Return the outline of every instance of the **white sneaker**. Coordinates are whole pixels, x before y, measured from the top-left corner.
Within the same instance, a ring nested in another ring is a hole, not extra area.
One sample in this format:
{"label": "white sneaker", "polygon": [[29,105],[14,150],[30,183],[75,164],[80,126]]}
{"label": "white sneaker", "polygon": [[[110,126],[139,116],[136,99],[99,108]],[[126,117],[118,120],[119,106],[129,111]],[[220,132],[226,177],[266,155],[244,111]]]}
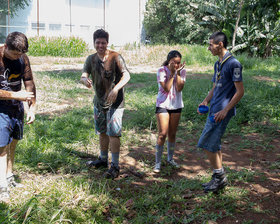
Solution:
{"label": "white sneaker", "polygon": [[161,164],[162,163],[156,163],[153,171],[156,173],[159,173],[160,172]]}
{"label": "white sneaker", "polygon": [[9,194],[8,189],[7,187],[0,187],[0,202],[8,203],[10,198]]}
{"label": "white sneaker", "polygon": [[167,161],[169,165],[173,166],[175,168],[180,168],[180,165],[177,163],[172,159],[172,160]]}

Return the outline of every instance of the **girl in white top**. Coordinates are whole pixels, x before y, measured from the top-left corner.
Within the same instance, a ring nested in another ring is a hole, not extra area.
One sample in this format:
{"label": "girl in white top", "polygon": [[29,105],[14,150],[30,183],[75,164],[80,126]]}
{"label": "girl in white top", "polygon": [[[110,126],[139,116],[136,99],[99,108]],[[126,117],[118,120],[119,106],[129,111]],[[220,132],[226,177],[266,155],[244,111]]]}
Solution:
{"label": "girl in white top", "polygon": [[176,133],[180,118],[181,112],[183,107],[182,94],[182,90],[184,86],[186,77],[186,70],[184,69],[185,63],[181,64],[181,55],[179,51],[173,50],[167,56],[167,60],[164,62],[162,67],[158,69],[157,76],[157,80],[159,88],[156,104],[156,114],[159,134],[158,135],[156,147],[156,164],[153,172],[160,172],[161,164],[161,159],[166,136],[168,136],[167,148],[168,154],[168,163],[174,167],[179,168],[179,165],[173,160],[173,156],[175,147],[175,143]]}

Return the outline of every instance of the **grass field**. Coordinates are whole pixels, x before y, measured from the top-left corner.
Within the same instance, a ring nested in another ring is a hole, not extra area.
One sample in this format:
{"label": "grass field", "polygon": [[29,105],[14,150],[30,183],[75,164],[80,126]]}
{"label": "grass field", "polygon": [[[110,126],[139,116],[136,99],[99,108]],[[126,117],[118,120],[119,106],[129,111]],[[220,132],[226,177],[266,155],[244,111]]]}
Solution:
{"label": "grass field", "polygon": [[[271,59],[265,62],[259,59],[246,60],[245,56],[239,56],[245,67],[243,75],[246,93],[237,107],[237,115],[230,123],[223,142],[229,185],[221,195],[204,194],[200,185],[211,177],[211,173],[203,152],[195,147],[205,121],[205,116],[197,116],[196,107],[204,98],[211,87],[211,63],[215,60],[207,56],[197,59],[187,59],[191,49],[185,49],[184,54],[187,61],[192,61],[186,68],[193,69],[188,74],[183,94],[184,106],[177,138],[178,150],[174,157],[183,167],[178,171],[172,169],[165,164],[163,172],[158,175],[152,173],[154,162],[154,148],[157,131],[154,113],[157,90],[156,75],[152,73],[131,74],[131,79],[126,89],[126,108],[123,125],[121,164],[121,175],[116,181],[106,180],[102,177],[104,170],[87,169],[85,161],[98,156],[98,137],[94,134],[92,99],[92,91],[77,83],[81,74],[81,70],[61,71],[45,71],[35,72],[39,106],[37,118],[34,124],[25,127],[24,139],[19,143],[17,150],[15,168],[18,179],[25,187],[12,190],[10,204],[0,204],[0,223],[146,223],[278,223],[280,218],[279,212],[280,202],[279,184],[280,158],[280,75],[279,59]],[[160,50],[154,49],[149,60],[156,64],[161,63],[155,59]],[[137,52],[123,52],[124,58],[133,57],[137,58]],[[207,68],[204,72],[194,69],[200,65]],[[145,57],[139,57],[139,64],[145,63]],[[128,64],[133,65],[134,60],[128,59]],[[168,47],[161,52],[169,52]]]}

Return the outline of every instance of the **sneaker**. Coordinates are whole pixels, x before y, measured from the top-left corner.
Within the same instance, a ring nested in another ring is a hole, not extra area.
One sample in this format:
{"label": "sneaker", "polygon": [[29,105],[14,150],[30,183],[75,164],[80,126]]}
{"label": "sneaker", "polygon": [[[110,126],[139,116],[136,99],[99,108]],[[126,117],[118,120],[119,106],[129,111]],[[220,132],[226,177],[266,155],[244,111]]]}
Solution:
{"label": "sneaker", "polygon": [[161,168],[161,163],[156,163],[154,169],[152,170],[156,173],[159,173]]}
{"label": "sneaker", "polygon": [[7,180],[8,184],[8,188],[22,188],[24,185],[20,183],[17,183],[15,180],[15,178],[13,174],[12,176],[8,177]]}
{"label": "sneaker", "polygon": [[205,188],[209,185],[213,183],[215,175],[216,174],[212,174],[212,177],[210,181],[206,183],[204,183],[203,182],[202,187]]}
{"label": "sneaker", "polygon": [[227,178],[225,173],[219,174],[216,173],[212,175],[212,179],[211,180],[208,184],[204,189],[205,194],[206,193],[211,192],[217,193],[220,190],[224,188],[226,185],[227,187]]}
{"label": "sneaker", "polygon": [[119,175],[120,170],[119,166],[115,166],[112,162],[111,165],[110,169],[106,172],[104,176],[107,178],[105,179],[112,179],[112,180],[118,177]]}
{"label": "sneaker", "polygon": [[100,168],[102,167],[107,168],[108,166],[108,162],[107,158],[106,160],[104,160],[99,157],[97,160],[93,161],[88,161],[86,164],[87,166],[92,167],[94,166],[96,168]]}
{"label": "sneaker", "polygon": [[0,187],[0,203],[2,202],[6,203],[9,202],[10,197],[9,195],[8,188],[6,187]]}
{"label": "sneaker", "polygon": [[177,163],[172,159],[172,160],[167,161],[167,163],[175,168],[178,168],[176,169],[180,168],[180,165]]}

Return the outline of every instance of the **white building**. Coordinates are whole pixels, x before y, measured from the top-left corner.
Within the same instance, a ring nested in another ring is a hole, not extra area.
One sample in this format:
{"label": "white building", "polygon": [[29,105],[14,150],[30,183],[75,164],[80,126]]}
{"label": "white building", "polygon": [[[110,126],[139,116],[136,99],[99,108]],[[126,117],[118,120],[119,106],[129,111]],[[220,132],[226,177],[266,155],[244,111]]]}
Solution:
{"label": "white building", "polygon": [[144,14],[146,0],[31,0],[30,4],[23,10],[17,11],[17,16],[12,18],[9,16],[2,16],[2,19],[0,29],[2,36],[6,36],[9,32],[18,31],[25,33],[27,37],[40,36],[77,36],[83,38],[92,47],[92,35],[95,30],[99,28],[104,28],[109,32],[110,36],[109,43],[118,46],[128,43],[139,43],[143,35],[142,32],[143,29],[142,24]]}

